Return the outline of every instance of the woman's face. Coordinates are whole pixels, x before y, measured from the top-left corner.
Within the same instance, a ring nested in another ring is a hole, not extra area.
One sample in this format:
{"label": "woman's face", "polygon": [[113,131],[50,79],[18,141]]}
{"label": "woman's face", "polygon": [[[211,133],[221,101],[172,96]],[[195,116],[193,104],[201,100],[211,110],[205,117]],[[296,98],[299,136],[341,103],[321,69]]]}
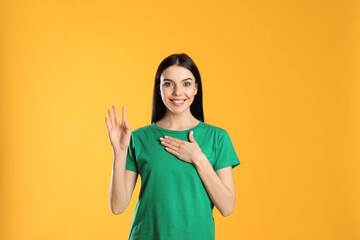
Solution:
{"label": "woman's face", "polygon": [[[168,109],[173,112],[182,112],[188,109],[192,103],[196,94],[198,89],[198,85],[199,84],[195,83],[195,78],[189,69],[180,66],[174,65],[165,69],[162,73],[160,77],[160,91],[163,102]],[[174,100],[178,100],[180,102],[174,102]]]}

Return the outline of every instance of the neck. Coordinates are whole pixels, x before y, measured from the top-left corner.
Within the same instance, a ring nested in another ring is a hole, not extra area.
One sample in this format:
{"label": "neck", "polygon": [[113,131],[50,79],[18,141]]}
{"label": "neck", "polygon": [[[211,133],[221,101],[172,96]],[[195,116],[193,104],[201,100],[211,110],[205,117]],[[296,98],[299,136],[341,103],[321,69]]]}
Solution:
{"label": "neck", "polygon": [[165,114],[161,120],[158,122],[161,122],[162,126],[169,129],[187,129],[196,126],[199,122],[199,120],[194,117],[191,113],[190,111],[185,112],[181,113],[174,113],[167,110]]}

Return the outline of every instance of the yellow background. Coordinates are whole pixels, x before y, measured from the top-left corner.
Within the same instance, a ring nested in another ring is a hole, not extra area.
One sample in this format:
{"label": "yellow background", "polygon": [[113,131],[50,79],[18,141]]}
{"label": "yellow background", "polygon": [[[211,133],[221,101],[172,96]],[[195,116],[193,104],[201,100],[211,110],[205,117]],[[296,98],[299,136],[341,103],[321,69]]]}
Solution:
{"label": "yellow background", "polygon": [[128,120],[133,130],[151,123],[152,92],[156,70],[160,62],[170,54],[184,52],[191,56],[199,68],[203,83],[205,122],[227,129],[242,164],[233,170],[237,199],[234,213],[225,219],[214,207],[216,239],[272,240],[305,239],[360,239],[359,89],[359,1],[321,1],[317,0],[279,1],[84,1],[9,1],[0,2],[1,33],[0,41],[1,153],[1,220],[0,239],[8,240],[19,239],[127,239],[140,187],[140,177],[126,213],[114,216],[109,209],[109,189],[113,157],[104,118],[112,104],[126,107]]}

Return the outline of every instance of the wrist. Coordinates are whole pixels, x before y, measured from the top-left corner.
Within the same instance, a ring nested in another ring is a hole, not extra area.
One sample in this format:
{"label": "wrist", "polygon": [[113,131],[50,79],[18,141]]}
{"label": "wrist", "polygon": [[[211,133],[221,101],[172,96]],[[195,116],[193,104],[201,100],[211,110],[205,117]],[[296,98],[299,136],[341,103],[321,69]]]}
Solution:
{"label": "wrist", "polygon": [[201,166],[202,163],[207,160],[207,158],[205,154],[203,153],[199,154],[193,161],[193,164],[196,168]]}
{"label": "wrist", "polygon": [[127,148],[115,148],[117,149],[113,149],[114,156],[115,155],[119,155],[120,154],[127,153]]}

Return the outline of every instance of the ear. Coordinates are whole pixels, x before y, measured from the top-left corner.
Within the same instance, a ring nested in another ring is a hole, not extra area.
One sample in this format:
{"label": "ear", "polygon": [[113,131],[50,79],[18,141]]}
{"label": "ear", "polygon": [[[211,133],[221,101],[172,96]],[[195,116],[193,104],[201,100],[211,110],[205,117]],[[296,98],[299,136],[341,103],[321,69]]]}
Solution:
{"label": "ear", "polygon": [[196,96],[198,89],[198,83],[195,84],[196,89],[195,94]]}

